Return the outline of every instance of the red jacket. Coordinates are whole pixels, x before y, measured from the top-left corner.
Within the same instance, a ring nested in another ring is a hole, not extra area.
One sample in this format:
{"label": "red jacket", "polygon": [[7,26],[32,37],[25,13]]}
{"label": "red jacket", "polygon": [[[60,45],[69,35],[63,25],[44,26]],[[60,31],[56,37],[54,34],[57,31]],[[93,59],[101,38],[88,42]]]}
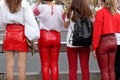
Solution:
{"label": "red jacket", "polygon": [[120,14],[118,13],[117,13],[114,15],[112,15],[106,7],[103,7],[103,8],[98,11],[97,11],[95,20],[93,30],[93,40],[92,47],[93,51],[96,51],[97,46],[98,47],[101,35],[113,33],[120,32]]}

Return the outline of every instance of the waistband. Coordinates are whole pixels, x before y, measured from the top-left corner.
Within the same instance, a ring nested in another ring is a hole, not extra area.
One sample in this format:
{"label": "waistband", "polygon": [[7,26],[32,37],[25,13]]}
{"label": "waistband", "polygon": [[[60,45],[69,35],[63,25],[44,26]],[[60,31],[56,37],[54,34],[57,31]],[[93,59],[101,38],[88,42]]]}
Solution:
{"label": "waistband", "polygon": [[14,23],[12,24],[7,24],[7,26],[22,26],[25,27],[21,24],[18,24]]}
{"label": "waistband", "polygon": [[110,36],[111,37],[115,37],[115,33],[109,33],[111,34],[106,34],[102,35],[102,37],[106,37]]}
{"label": "waistband", "polygon": [[56,32],[61,33],[55,30],[52,30],[40,29],[40,31],[51,32]]}

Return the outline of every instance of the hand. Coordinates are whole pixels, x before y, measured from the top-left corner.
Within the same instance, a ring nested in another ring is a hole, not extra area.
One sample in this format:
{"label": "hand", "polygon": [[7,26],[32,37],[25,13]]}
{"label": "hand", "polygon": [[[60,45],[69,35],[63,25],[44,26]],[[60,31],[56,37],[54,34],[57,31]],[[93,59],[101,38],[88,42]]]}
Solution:
{"label": "hand", "polygon": [[96,51],[92,51],[93,57],[96,58]]}

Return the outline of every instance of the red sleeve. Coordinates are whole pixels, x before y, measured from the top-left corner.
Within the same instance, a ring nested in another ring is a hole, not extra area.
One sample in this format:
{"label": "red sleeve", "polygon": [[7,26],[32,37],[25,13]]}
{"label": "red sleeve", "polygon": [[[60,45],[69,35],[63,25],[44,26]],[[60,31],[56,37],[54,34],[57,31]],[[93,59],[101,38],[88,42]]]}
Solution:
{"label": "red sleeve", "polygon": [[103,23],[103,18],[104,20],[103,13],[99,12],[98,13],[97,11],[96,16],[93,29],[93,36],[92,49],[94,51],[96,51],[96,49],[99,45],[99,43],[102,31]]}
{"label": "red sleeve", "polygon": [[33,9],[33,12],[35,16],[38,16],[40,14],[40,10],[39,12],[38,7],[37,7]]}

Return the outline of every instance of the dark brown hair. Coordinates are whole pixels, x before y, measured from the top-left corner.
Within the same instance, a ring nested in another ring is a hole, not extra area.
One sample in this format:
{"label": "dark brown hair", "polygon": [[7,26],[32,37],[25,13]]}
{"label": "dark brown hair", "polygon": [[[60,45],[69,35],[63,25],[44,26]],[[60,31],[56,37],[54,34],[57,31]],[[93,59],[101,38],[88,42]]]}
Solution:
{"label": "dark brown hair", "polygon": [[13,13],[14,13],[20,10],[21,8],[21,4],[22,0],[5,0],[6,3],[8,7],[10,12]]}
{"label": "dark brown hair", "polygon": [[71,19],[73,20],[71,21],[75,21],[78,17],[77,13],[79,13],[80,16],[87,17],[92,17],[92,12],[87,2],[85,1],[87,0],[72,0],[72,2],[69,9],[68,10],[67,17],[70,18],[71,14],[72,10],[73,11],[73,15]]}

